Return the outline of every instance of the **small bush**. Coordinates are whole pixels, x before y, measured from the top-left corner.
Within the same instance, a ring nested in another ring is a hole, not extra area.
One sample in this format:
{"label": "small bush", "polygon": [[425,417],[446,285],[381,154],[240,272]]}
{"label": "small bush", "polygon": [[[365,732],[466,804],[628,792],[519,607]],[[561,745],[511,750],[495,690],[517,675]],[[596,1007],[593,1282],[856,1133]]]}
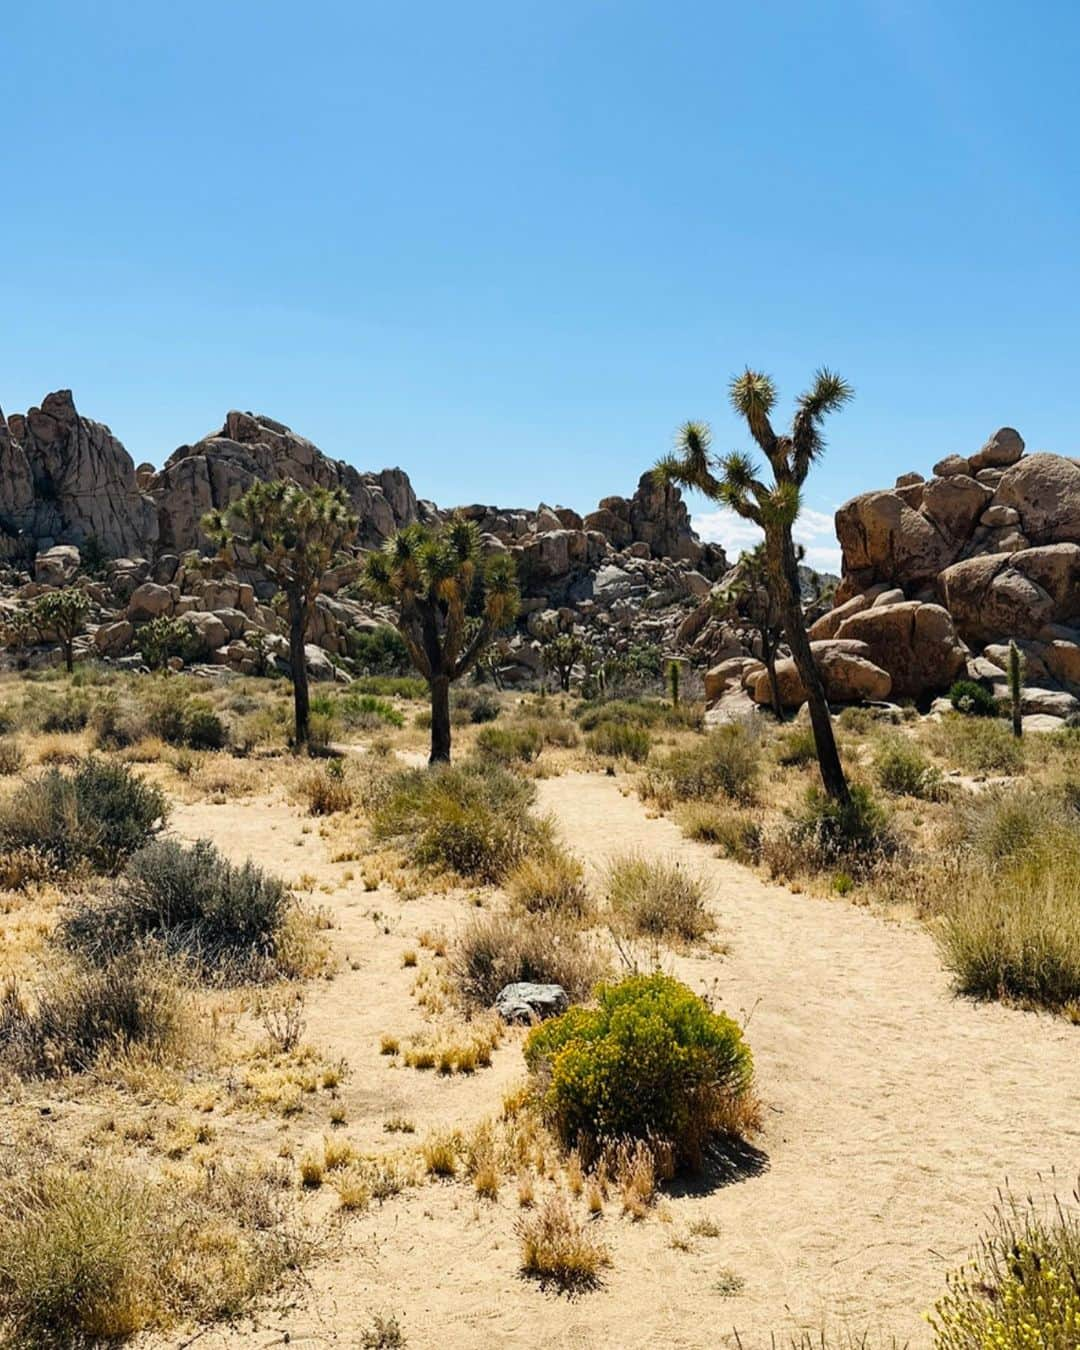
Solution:
{"label": "small bush", "polygon": [[892,795],[934,800],[940,796],[942,788],[941,775],[915,744],[898,738],[884,742],[875,756],[874,769],[879,786]]}
{"label": "small bush", "polygon": [[89,723],[91,715],[91,704],[85,693],[72,689],[48,697],[41,706],[38,716],[38,724],[41,730],[48,733],[70,733],[83,730]]}
{"label": "small bush", "polygon": [[641,856],[629,855],[611,862],[605,884],[606,897],[614,914],[624,928],[633,935],[693,941],[698,940],[715,925],[706,905],[706,895],[703,883],[675,864],[649,860]]}
{"label": "small bush", "polygon": [[549,1281],[562,1289],[577,1290],[595,1287],[602,1269],[610,1264],[611,1259],[606,1247],[572,1212],[564,1196],[556,1195],[547,1199],[534,1213],[524,1216],[518,1221],[516,1230],[521,1246],[521,1263],[523,1272],[544,1282]]}
{"label": "small bush", "polygon": [[396,697],[407,700],[417,701],[429,698],[429,688],[426,681],[419,677],[374,675],[359,676],[349,687],[351,692],[370,694],[386,698]]}
{"label": "small bush", "polygon": [[672,752],[650,774],[644,789],[647,794],[661,800],[681,801],[707,799],[721,794],[735,801],[746,803],[754,801],[760,768],[760,749],[757,741],[747,728],[738,724],[730,724],[718,728],[692,747]]}
{"label": "small bush", "polygon": [[990,690],[975,681],[964,679],[955,682],[950,689],[948,697],[954,709],[959,713],[966,716],[987,717],[997,716],[999,709],[997,700]]}
{"label": "small bush", "polygon": [[207,839],[190,846],[169,839],[155,841],[133,856],[105,902],[79,901],[63,920],[59,934],[66,945],[99,962],[148,941],[189,962],[199,973],[225,978],[262,977],[273,970],[276,940],[293,902],[284,882],[248,862],[239,867],[226,860]]}
{"label": "small bush", "polygon": [[141,782],[126,766],[92,758],[83,761],[70,776],[54,768],[27,782],[20,791],[0,805],[0,852],[32,848],[49,857],[59,869],[67,869],[84,862],[97,871],[114,872],[161,828],[167,814],[167,801],[159,788]]}
{"label": "small bush", "polygon": [[552,913],[583,918],[591,915],[593,904],[584,881],[584,870],[580,862],[565,850],[554,845],[522,860],[507,876],[504,884],[511,901],[522,909],[534,913]]}
{"label": "small bush", "polygon": [[761,857],[763,837],[760,823],[749,812],[729,807],[723,807],[707,802],[695,802],[684,807],[680,817],[680,824],[685,836],[696,841],[716,845],[720,856],[744,864],[756,863]]}
{"label": "small bush", "polygon": [[474,724],[482,724],[492,722],[500,716],[502,708],[499,699],[494,693],[484,690],[477,691],[469,709],[470,721]]}
{"label": "small bush", "polygon": [[182,741],[188,748],[199,750],[219,750],[228,743],[228,728],[209,702],[203,699],[191,699],[183,710],[182,727]]}
{"label": "small bush", "polygon": [[803,808],[780,841],[766,841],[765,856],[774,875],[789,876],[799,871],[828,872],[841,868],[856,874],[865,872],[897,852],[898,843],[885,813],[864,786],[851,785],[849,803],[840,803],[812,785],[807,792]]}
{"label": "small bush", "polygon": [[777,739],[776,752],[777,763],[785,767],[798,767],[817,762],[817,749],[813,729],[808,726],[792,726]]}
{"label": "small bush", "polygon": [[316,816],[331,815],[349,809],[353,803],[352,792],[343,772],[335,772],[331,766],[341,765],[342,761],[333,759],[324,769],[316,769],[303,776],[298,783],[298,791],[307,802],[309,813]]}
{"label": "small bush", "polygon": [[1074,1191],[1071,1206],[1056,1198],[1043,1206],[1030,1199],[1022,1204],[1006,1192],[998,1202],[989,1234],[982,1240],[971,1262],[950,1277],[947,1291],[928,1318],[934,1333],[936,1350],[1072,1350],[1080,1341],[1080,1212],[1080,1192]]}
{"label": "small bush", "polygon": [[174,1045],[181,1022],[179,996],[169,973],[144,952],[138,952],[96,968],[78,967],[55,976],[31,1006],[25,1002],[14,984],[8,986],[0,1003],[0,1062],[22,1078],[48,1078],[92,1069],[102,1055],[139,1047],[159,1056]]}
{"label": "small bush", "polygon": [[965,804],[954,819],[957,841],[973,853],[980,864],[996,869],[1027,854],[1053,847],[1060,841],[1067,851],[1069,842],[1075,842],[1080,822],[1072,820],[1066,801],[1043,789],[1032,787],[1019,789],[1011,787],[990,788]]}
{"label": "small bush", "polygon": [[455,943],[450,956],[450,975],[459,997],[468,1008],[491,1007],[502,987],[519,982],[555,983],[561,985],[573,1002],[588,997],[597,981],[607,973],[608,962],[576,928],[552,914],[512,915],[495,913],[474,917]]}
{"label": "small bush", "polygon": [[1003,721],[978,718],[969,719],[958,715],[948,714],[938,723],[929,727],[926,733],[930,748],[955,767],[969,773],[1012,775],[1022,772],[1025,764],[1024,741],[1013,736],[1008,725]]}
{"label": "small bush", "polygon": [[604,757],[629,759],[634,762],[644,762],[650,753],[651,739],[647,727],[630,722],[604,721],[586,736],[586,746],[593,753]]}
{"label": "small bush", "polygon": [[404,715],[384,698],[361,691],[354,692],[351,686],[349,692],[337,701],[336,710],[344,726],[350,729],[374,729],[384,726],[403,727]]}
{"label": "small bush", "polygon": [[733,1104],[751,1091],[752,1056],[735,1021],[712,1011],[702,999],[672,977],[658,973],[648,976],[637,975],[597,990],[597,1008],[576,1008],[533,1029],[525,1044],[525,1059],[536,1080],[543,1112],[563,1143],[592,1158],[608,1144],[623,1139],[666,1140],[679,1160],[697,1165],[709,1136],[726,1126]]}
{"label": "small bush", "polygon": [[389,625],[381,625],[370,631],[353,630],[348,635],[348,649],[350,658],[369,676],[406,676],[411,668],[411,660],[405,641],[397,629]]}
{"label": "small bush", "polygon": [[406,770],[372,778],[366,803],[377,839],[398,841],[409,848],[413,861],[421,867],[452,872],[482,881],[497,882],[524,857],[549,842],[550,825],[532,816],[528,809],[536,793],[532,782],[498,767],[480,762]]}
{"label": "small bush", "polygon": [[590,701],[581,705],[577,714],[581,726],[586,732],[595,730],[605,724],[626,724],[650,727],[665,726],[674,728],[697,729],[702,725],[703,710],[700,705],[683,703],[676,707],[661,700],[641,697]]}
{"label": "small bush", "polygon": [[537,758],[543,748],[543,736],[536,726],[527,724],[523,726],[504,728],[486,726],[477,734],[475,745],[476,752],[481,758],[500,764],[511,764],[517,762],[531,762]]}

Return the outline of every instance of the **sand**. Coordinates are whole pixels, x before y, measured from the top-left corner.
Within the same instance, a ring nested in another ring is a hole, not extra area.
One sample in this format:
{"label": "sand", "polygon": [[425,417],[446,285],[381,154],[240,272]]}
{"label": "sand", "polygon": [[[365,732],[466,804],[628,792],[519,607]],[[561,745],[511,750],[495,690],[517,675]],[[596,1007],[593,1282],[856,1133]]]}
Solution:
{"label": "sand", "polygon": [[[198,1346],[357,1346],[374,1313],[397,1315],[410,1347],[696,1347],[769,1345],[801,1330],[871,1332],[871,1344],[930,1343],[923,1315],[972,1244],[1004,1180],[1021,1192],[1056,1170],[1060,1189],[1070,1189],[1080,1168],[1080,1030],[1054,1018],[954,998],[927,930],[913,922],[893,922],[849,903],[790,893],[682,838],[672,821],[654,817],[613,778],[574,773],[539,782],[540,808],[552,813],[567,844],[593,869],[626,848],[678,860],[708,882],[725,954],[664,958],[664,965],[746,1024],[767,1119],[745,1173],[723,1185],[716,1176],[666,1199],[666,1214],[635,1225],[611,1209],[601,1222],[615,1259],[600,1289],[573,1299],[540,1289],[517,1272],[515,1188],[505,1185],[497,1203],[478,1203],[465,1185],[441,1184],[414,1189],[350,1221],[338,1249],[315,1265],[284,1307],[263,1309],[253,1323],[199,1334]],[[390,893],[365,894],[357,881],[318,898],[335,912],[334,944],[345,960],[340,975],[310,991],[309,1036],[349,1060],[353,1072],[343,1092],[353,1139],[385,1148],[382,1121],[400,1111],[415,1119],[419,1138],[429,1125],[469,1124],[497,1111],[503,1091],[522,1074],[519,1039],[511,1036],[496,1053],[494,1066],[470,1078],[448,1078],[391,1068],[377,1050],[381,1032],[406,1035],[424,1025],[399,956],[424,928],[441,925],[452,934],[468,913],[460,895],[401,902]],[[250,856],[290,877],[305,870],[321,881],[341,880],[345,865],[328,862],[333,842],[301,832],[306,822],[284,801],[250,801],[178,808],[174,825],[184,836],[208,835],[236,858]],[[689,1252],[672,1244],[701,1216],[719,1224],[719,1237],[691,1239]]]}

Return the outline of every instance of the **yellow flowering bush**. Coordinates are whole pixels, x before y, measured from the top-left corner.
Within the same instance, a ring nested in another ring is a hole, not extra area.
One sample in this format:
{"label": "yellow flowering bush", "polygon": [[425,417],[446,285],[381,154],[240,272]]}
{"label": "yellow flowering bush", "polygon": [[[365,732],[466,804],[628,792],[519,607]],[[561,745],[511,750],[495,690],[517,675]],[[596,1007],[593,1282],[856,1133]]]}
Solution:
{"label": "yellow flowering bush", "polygon": [[607,1143],[621,1138],[668,1140],[680,1161],[696,1163],[705,1140],[732,1116],[731,1106],[750,1091],[753,1058],[737,1024],[669,975],[657,973],[598,987],[596,1008],[576,1007],[533,1030],[526,1043],[524,1057],[538,1084],[544,1113],[565,1144],[592,1156]]}

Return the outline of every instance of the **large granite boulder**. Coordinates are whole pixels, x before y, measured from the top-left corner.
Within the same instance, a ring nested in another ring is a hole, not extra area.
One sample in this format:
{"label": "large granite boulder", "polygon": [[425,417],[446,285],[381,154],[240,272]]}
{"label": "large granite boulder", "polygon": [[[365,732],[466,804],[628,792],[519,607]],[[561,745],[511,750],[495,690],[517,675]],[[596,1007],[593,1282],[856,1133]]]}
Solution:
{"label": "large granite boulder", "polygon": [[1060,543],[1009,554],[986,555],[963,560],[946,569],[941,579],[944,601],[963,640],[981,646],[1000,638],[1034,637],[1048,624],[1069,624],[1080,618],[1080,544]]}
{"label": "large granite boulder", "polygon": [[[826,698],[831,702],[879,701],[890,697],[892,682],[889,673],[869,660],[869,646],[861,641],[835,638],[811,643],[811,648],[825,687]],[[797,707],[806,701],[806,692],[794,660],[789,657],[776,662],[776,673],[781,701],[785,707]],[[757,705],[767,705],[772,703],[772,691],[767,671],[763,669],[758,674],[750,677],[749,692]]]}
{"label": "large granite boulder", "polygon": [[1046,453],[1036,453],[1017,462],[1004,473],[994,495],[994,504],[1012,507],[1018,514],[1022,533],[1033,543],[1080,542],[1080,464],[1073,460]]}
{"label": "large granite boulder", "polygon": [[866,644],[868,660],[890,674],[892,697],[919,697],[927,693],[947,689],[964,669],[967,653],[958,636],[948,610],[936,604],[904,601],[890,604],[874,604],[846,617],[835,631],[839,639],[853,639]]}

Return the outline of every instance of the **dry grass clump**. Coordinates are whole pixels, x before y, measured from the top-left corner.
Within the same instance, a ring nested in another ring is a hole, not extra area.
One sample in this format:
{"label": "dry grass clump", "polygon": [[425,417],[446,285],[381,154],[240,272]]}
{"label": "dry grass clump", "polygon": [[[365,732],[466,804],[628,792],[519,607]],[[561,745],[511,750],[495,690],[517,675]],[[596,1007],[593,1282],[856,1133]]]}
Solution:
{"label": "dry grass clump", "polygon": [[592,915],[594,904],[585,884],[583,865],[571,854],[556,844],[523,859],[506,877],[504,886],[513,904],[530,913],[554,913],[583,919]]}
{"label": "dry grass clump", "polygon": [[136,1050],[158,1061],[177,1052],[184,1025],[183,1005],[173,973],[150,952],[135,951],[99,967],[65,966],[49,980],[32,1001],[24,997],[14,981],[7,986],[0,1001],[0,1066],[22,1078],[49,1078],[92,1069],[102,1057]]}
{"label": "dry grass clump", "polygon": [[353,804],[353,794],[344,772],[344,761],[331,759],[323,768],[314,769],[302,776],[297,785],[297,790],[302,800],[306,802],[309,814],[317,816],[330,815],[348,810]]}
{"label": "dry grass clump", "polygon": [[20,772],[25,764],[25,753],[19,741],[10,736],[0,736],[0,776],[11,776]]}
{"label": "dry grass clump", "polygon": [[603,1269],[611,1263],[609,1250],[574,1214],[564,1195],[557,1193],[544,1201],[539,1208],[517,1220],[516,1232],[521,1245],[521,1266],[525,1273],[543,1282],[550,1282],[563,1290],[582,1290],[596,1287]]}
{"label": "dry grass clump", "polygon": [[943,789],[941,773],[912,741],[894,737],[886,740],[879,746],[874,759],[874,772],[879,786],[889,794],[927,800],[940,800]]}
{"label": "dry grass clump", "polygon": [[466,1008],[490,1008],[503,986],[519,982],[556,983],[563,987],[571,1001],[587,998],[596,982],[606,974],[610,964],[594,944],[571,923],[551,913],[515,915],[495,912],[474,917],[456,940],[449,959],[449,975],[459,999]]}
{"label": "dry grass clump", "polygon": [[422,869],[453,872],[480,881],[497,882],[526,856],[550,842],[550,824],[531,815],[528,809],[535,797],[535,787],[529,780],[483,760],[458,765],[369,774],[363,793],[376,839],[397,842]]}
{"label": "dry grass clump", "polygon": [[1013,736],[1007,722],[993,718],[968,717],[958,714],[946,714],[936,723],[930,723],[924,731],[926,741],[932,751],[952,767],[971,774],[992,774],[1012,776],[1022,772],[1026,764],[1025,743]]}
{"label": "dry grass clump", "polygon": [[143,1330],[161,1330],[181,1319],[209,1321],[236,1316],[310,1254],[310,1243],[294,1231],[285,1208],[281,1177],[270,1171],[214,1169],[187,1181],[152,1182],[104,1165],[80,1170],[54,1163],[0,1189],[0,1322],[7,1345],[25,1350],[50,1350],[127,1338]]}
{"label": "dry grass clump", "polygon": [[500,1018],[492,1016],[476,1019],[464,1025],[448,1025],[432,1036],[417,1036],[404,1053],[403,1061],[407,1067],[423,1070],[436,1070],[443,1075],[458,1073],[468,1075],[491,1065],[493,1052],[502,1039],[503,1025]]}
{"label": "dry grass clump", "polygon": [[264,979],[276,974],[276,939],[294,902],[284,882],[249,862],[239,866],[230,863],[207,839],[188,847],[173,839],[156,840],[134,855],[103,901],[91,897],[78,901],[62,922],[59,936],[69,947],[98,962],[149,941],[184,962],[201,977],[227,983],[247,979]]}
{"label": "dry grass clump", "polygon": [[604,721],[586,735],[586,746],[593,754],[608,758],[622,758],[637,763],[647,761],[651,748],[651,737],[647,726],[627,721]]}
{"label": "dry grass clump", "polygon": [[1007,1192],[1000,1196],[988,1235],[982,1239],[971,1261],[949,1278],[947,1291],[927,1317],[934,1332],[936,1350],[1074,1350],[1080,1339],[1080,1188],[1067,1204],[1055,1196],[1049,1203],[1038,1203],[1030,1197],[1023,1203]]}
{"label": "dry grass clump", "polygon": [[742,724],[729,724],[716,729],[691,746],[673,751],[647,773],[642,787],[643,795],[654,800],[664,809],[680,801],[711,799],[719,795],[747,805],[755,799],[760,771],[761,747],[753,731]]}
{"label": "dry grass clump", "polygon": [[619,925],[632,935],[692,942],[698,940],[715,926],[715,921],[708,911],[706,887],[702,881],[687,872],[676,863],[651,860],[641,855],[629,854],[612,860],[605,877],[605,892],[608,903]]}
{"label": "dry grass clump", "polygon": [[544,735],[539,726],[531,723],[510,727],[484,726],[477,735],[474,744],[475,753],[483,760],[502,765],[531,762],[539,756],[544,744]]}
{"label": "dry grass clump", "polygon": [[678,820],[684,835],[692,840],[716,846],[720,856],[748,865],[758,862],[762,853],[763,835],[759,820],[746,809],[707,802],[692,802],[680,809]]}
{"label": "dry grass clump", "polygon": [[805,874],[818,874],[841,869],[844,877],[869,875],[897,854],[900,844],[889,818],[865,786],[851,784],[849,802],[841,803],[829,797],[815,785],[808,789],[801,809],[786,829],[764,839],[762,851],[763,858],[773,877],[790,878]]}

